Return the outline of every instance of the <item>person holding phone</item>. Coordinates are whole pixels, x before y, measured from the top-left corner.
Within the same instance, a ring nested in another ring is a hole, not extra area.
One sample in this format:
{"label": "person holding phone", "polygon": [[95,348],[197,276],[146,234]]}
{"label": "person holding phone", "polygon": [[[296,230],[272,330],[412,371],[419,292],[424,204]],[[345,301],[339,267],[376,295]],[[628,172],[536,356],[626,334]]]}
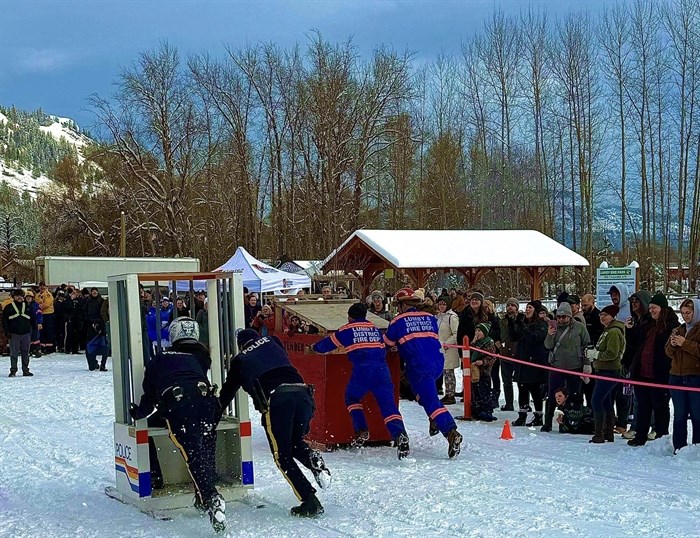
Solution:
{"label": "person holding phone", "polygon": [[567,302],[562,302],[556,311],[556,324],[549,325],[544,345],[549,352],[548,361],[550,365],[562,370],[570,371],[572,374],[550,371],[548,377],[548,395],[544,423],[540,431],[550,432],[552,428],[552,422],[556,404],[554,395],[559,388],[566,387],[570,395],[580,393],[582,380],[580,374],[592,374],[592,368],[590,360],[585,357],[584,350],[589,344],[589,337],[585,324],[574,320],[571,305]]}

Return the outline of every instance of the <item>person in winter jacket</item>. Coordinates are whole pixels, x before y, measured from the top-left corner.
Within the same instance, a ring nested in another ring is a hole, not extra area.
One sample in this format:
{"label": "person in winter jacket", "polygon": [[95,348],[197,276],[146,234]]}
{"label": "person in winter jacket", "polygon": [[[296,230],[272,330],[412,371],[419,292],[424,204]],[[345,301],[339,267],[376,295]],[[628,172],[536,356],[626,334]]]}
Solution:
{"label": "person in winter jacket", "polygon": [[272,309],[269,305],[264,305],[256,316],[252,322],[252,328],[258,331],[261,336],[275,335],[276,316]]}
{"label": "person in winter jacket", "polygon": [[396,292],[394,299],[399,313],[390,323],[384,335],[384,342],[391,347],[397,347],[400,355],[404,362],[407,380],[417,400],[436,427],[431,424],[430,434],[442,433],[448,441],[448,457],[452,458],[458,455],[461,449],[462,436],[458,431],[455,421],[449,412],[439,400],[435,381],[444,369],[444,360],[438,335],[437,318],[416,308],[422,301],[411,288],[402,288]]}
{"label": "person in winter jacket", "polygon": [[593,433],[593,414],[591,410],[583,404],[583,397],[579,394],[569,395],[567,389],[563,388],[554,393],[557,405],[555,412],[556,421],[559,425],[559,432],[573,434],[585,434],[589,435]]}
{"label": "person in winter jacket", "polygon": [[199,334],[199,341],[206,346],[209,346],[209,330],[208,313],[209,305],[208,298],[204,298],[203,303],[203,308],[197,313],[196,317],[196,321],[200,329]]}
{"label": "person in winter jacket", "polygon": [[[89,370],[94,371],[98,370],[107,372],[106,363],[110,351],[106,335],[106,329],[102,320],[94,321],[92,329],[95,335],[92,339],[87,342],[86,351],[86,357]],[[97,357],[100,354],[101,360],[98,366]]]}
{"label": "person in winter jacket", "polygon": [[581,309],[586,325],[587,330],[589,334],[590,341],[597,342],[604,329],[599,317],[600,311],[595,304],[595,296],[591,294],[585,294],[581,299]]}
{"label": "person in winter jacket", "polygon": [[[515,358],[534,364],[547,365],[548,350],[544,346],[549,324],[539,315],[543,308],[540,301],[536,300],[528,303],[523,317],[509,318],[508,323],[509,338],[516,344]],[[542,411],[542,393],[541,386],[547,383],[548,375],[547,370],[523,365],[516,365],[515,374],[515,379],[518,385],[518,400],[519,406],[518,419],[513,422],[513,426],[543,426]],[[531,400],[534,405],[534,419],[530,422],[526,422]]]}
{"label": "person in winter jacket", "polygon": [[[630,379],[660,384],[668,384],[669,379],[670,365],[664,348],[673,330],[680,325],[677,317],[674,311],[668,307],[668,302],[664,294],[658,293],[651,298],[649,305],[650,319],[642,322],[641,333],[641,344],[634,358],[630,371]],[[637,427],[635,437],[627,442],[629,446],[643,446],[648,439],[652,410],[654,415],[656,438],[669,434],[670,411],[669,406],[670,395],[666,389],[636,385],[635,389],[638,405]]]}
{"label": "person in winter jacket", "polygon": [[373,314],[386,320],[390,322],[393,317],[391,313],[385,306],[384,301],[384,296],[380,291],[376,290],[370,294],[369,301],[369,306],[368,311]]}
{"label": "person in winter jacket", "polygon": [[584,324],[573,319],[571,307],[568,302],[562,302],[556,312],[556,325],[550,324],[544,345],[550,351],[548,361],[550,365],[559,369],[570,371],[572,374],[563,374],[559,372],[550,371],[548,377],[548,396],[544,421],[541,431],[549,432],[551,430],[555,404],[554,394],[559,388],[566,387],[570,394],[581,393],[581,380],[580,373],[588,374],[592,373],[592,368],[589,360],[584,356],[584,350],[589,344],[589,336]]}
{"label": "person in winter jacket", "polygon": [[69,309],[72,305],[66,296],[66,292],[63,290],[59,290],[56,295],[54,304],[55,320],[55,334],[56,350],[60,353],[65,352],[66,344],[66,326]]}
{"label": "person in winter jacket", "polygon": [[175,318],[184,317],[191,317],[189,308],[185,304],[184,300],[181,298],[177,298],[175,302],[175,311],[174,309]]}
{"label": "person in winter jacket", "polygon": [[497,353],[495,342],[488,336],[490,330],[489,323],[480,323],[476,326],[471,358],[471,366],[472,415],[480,420],[490,422],[496,420],[493,414],[493,410],[496,405],[495,396],[491,388],[491,370],[495,362],[495,358],[478,350],[482,350],[492,353]]}
{"label": "person in winter jacket", "polygon": [[245,319],[246,324],[246,328],[251,328],[254,320],[260,311],[262,307],[259,303],[257,295],[254,292],[247,296],[247,301],[244,307]]}
{"label": "person in winter jacket", "polygon": [[41,355],[40,337],[43,326],[43,313],[39,305],[35,300],[35,295],[33,291],[28,291],[25,295],[25,303],[27,304],[27,308],[32,312],[36,320],[36,322],[32,329],[30,345],[30,353],[32,353],[34,357],[40,357]]}
{"label": "person in winter jacket", "polygon": [[368,392],[372,393],[378,405],[386,426],[397,448],[398,459],[403,459],[409,455],[409,439],[404,426],[403,419],[394,400],[394,388],[386,361],[386,352],[379,329],[366,319],[367,309],[363,303],[354,303],[348,310],[348,323],[330,335],[309,347],[310,352],[325,354],[339,348],[345,348],[348,358],[353,366],[351,376],[346,388],[345,403],[352,420],[355,436],[352,444],[356,449],[362,446],[370,437],[366,419],[361,401]]}
{"label": "person in winter jacket", "polygon": [[55,324],[55,320],[54,297],[47,287],[42,281],[39,285],[39,291],[36,295],[35,299],[41,309],[43,318],[42,329],[40,337],[40,348],[42,354],[51,354],[54,350],[54,344],[56,335]]}
{"label": "person in winter jacket", "polygon": [[[515,357],[516,346],[516,342],[512,340],[511,334],[508,329],[509,323],[524,319],[524,314],[519,311],[519,301],[514,297],[510,297],[506,303],[506,311],[504,316],[499,320],[501,337],[501,349],[499,350],[502,355],[509,357]],[[514,411],[514,394],[513,387],[514,375],[516,367],[515,363],[505,360],[500,360],[500,366],[505,400],[505,404],[501,407],[501,411]]]}
{"label": "person in winter jacket", "polygon": [[90,293],[84,305],[84,314],[85,312],[84,320],[87,325],[87,341],[92,340],[96,334],[94,329],[93,324],[97,322],[102,323],[102,315],[101,313],[104,299],[100,294],[97,288],[94,287],[90,289]]}
{"label": "person in winter jacket", "polygon": [[456,389],[456,382],[455,369],[460,366],[460,362],[458,349],[453,347],[444,347],[447,345],[453,345],[457,344],[457,331],[459,323],[458,315],[448,308],[448,298],[443,297],[438,300],[438,312],[437,316],[438,326],[438,335],[440,342],[443,346],[443,352],[445,357],[444,372],[445,394],[441,401],[445,405],[456,403],[455,397]]}
{"label": "person in winter jacket", "polygon": [[[681,314],[685,322],[681,327],[674,329],[665,347],[665,352],[671,360],[671,367],[669,379],[669,384],[675,386],[700,388],[700,299],[687,299],[681,303]],[[687,417],[690,416],[692,427],[692,444],[700,444],[700,392],[694,392],[670,389],[674,409],[673,438],[674,453],[687,445]]]}
{"label": "person in winter jacket", "polygon": [[67,319],[66,330],[66,353],[75,354],[79,353],[84,321],[84,304],[82,296],[79,290],[72,289],[66,304]]}
{"label": "person in winter jacket", "polygon": [[618,319],[625,321],[631,314],[630,304],[629,302],[630,292],[626,284],[618,283],[609,288],[608,293],[610,296],[612,303],[619,308]]}
{"label": "person in winter jacket", "polygon": [[[605,329],[591,353],[593,360],[593,367],[599,375],[610,378],[619,378],[621,362],[625,347],[625,328],[622,322],[615,319],[620,309],[614,305],[607,305],[600,313],[601,322]],[[614,388],[619,384],[615,381],[611,381],[598,379],[592,397],[592,404],[594,416],[594,435],[590,442],[595,443],[614,442],[615,415],[613,409],[612,395]]]}
{"label": "person in winter jacket", "polygon": [[5,334],[9,335],[10,351],[10,370],[9,377],[15,377],[17,370],[18,356],[21,355],[22,361],[22,371],[24,376],[33,376],[29,369],[30,358],[29,357],[31,336],[33,330],[37,323],[35,315],[35,311],[29,308],[25,301],[25,294],[22,289],[13,290],[12,301],[3,308],[2,313],[2,327]]}

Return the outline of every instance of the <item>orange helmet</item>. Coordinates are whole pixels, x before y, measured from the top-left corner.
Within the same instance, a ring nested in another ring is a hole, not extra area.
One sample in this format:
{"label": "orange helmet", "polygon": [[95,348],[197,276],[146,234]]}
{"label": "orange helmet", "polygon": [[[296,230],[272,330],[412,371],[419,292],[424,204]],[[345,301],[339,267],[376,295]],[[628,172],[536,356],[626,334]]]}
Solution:
{"label": "orange helmet", "polygon": [[415,301],[416,302],[421,300],[421,299],[411,287],[405,287],[400,289],[396,292],[394,296],[394,300],[398,302],[411,302]]}

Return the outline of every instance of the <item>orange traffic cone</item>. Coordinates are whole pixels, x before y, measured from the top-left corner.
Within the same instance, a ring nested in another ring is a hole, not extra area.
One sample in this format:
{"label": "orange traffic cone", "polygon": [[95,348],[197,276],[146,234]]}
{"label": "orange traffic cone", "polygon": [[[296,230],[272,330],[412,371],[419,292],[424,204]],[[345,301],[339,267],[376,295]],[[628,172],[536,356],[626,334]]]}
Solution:
{"label": "orange traffic cone", "polygon": [[514,437],[511,431],[510,421],[509,420],[505,420],[505,421],[500,438],[500,439],[505,440],[512,440],[515,438]]}

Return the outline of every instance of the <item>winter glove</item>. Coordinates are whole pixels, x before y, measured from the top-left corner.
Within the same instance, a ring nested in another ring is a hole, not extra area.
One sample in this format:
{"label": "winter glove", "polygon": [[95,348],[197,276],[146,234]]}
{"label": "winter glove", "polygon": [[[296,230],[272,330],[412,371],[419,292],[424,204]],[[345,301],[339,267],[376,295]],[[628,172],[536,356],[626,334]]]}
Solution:
{"label": "winter glove", "polygon": [[142,419],[140,411],[139,406],[133,403],[131,403],[129,407],[129,415],[130,415],[132,419],[137,420]]}
{"label": "winter glove", "polygon": [[583,373],[587,375],[592,374],[592,369],[591,365],[584,365],[583,368]]}
{"label": "winter glove", "polygon": [[594,347],[589,347],[591,348],[586,348],[585,352],[586,358],[587,358],[592,361],[596,360],[598,359],[599,351]]}

